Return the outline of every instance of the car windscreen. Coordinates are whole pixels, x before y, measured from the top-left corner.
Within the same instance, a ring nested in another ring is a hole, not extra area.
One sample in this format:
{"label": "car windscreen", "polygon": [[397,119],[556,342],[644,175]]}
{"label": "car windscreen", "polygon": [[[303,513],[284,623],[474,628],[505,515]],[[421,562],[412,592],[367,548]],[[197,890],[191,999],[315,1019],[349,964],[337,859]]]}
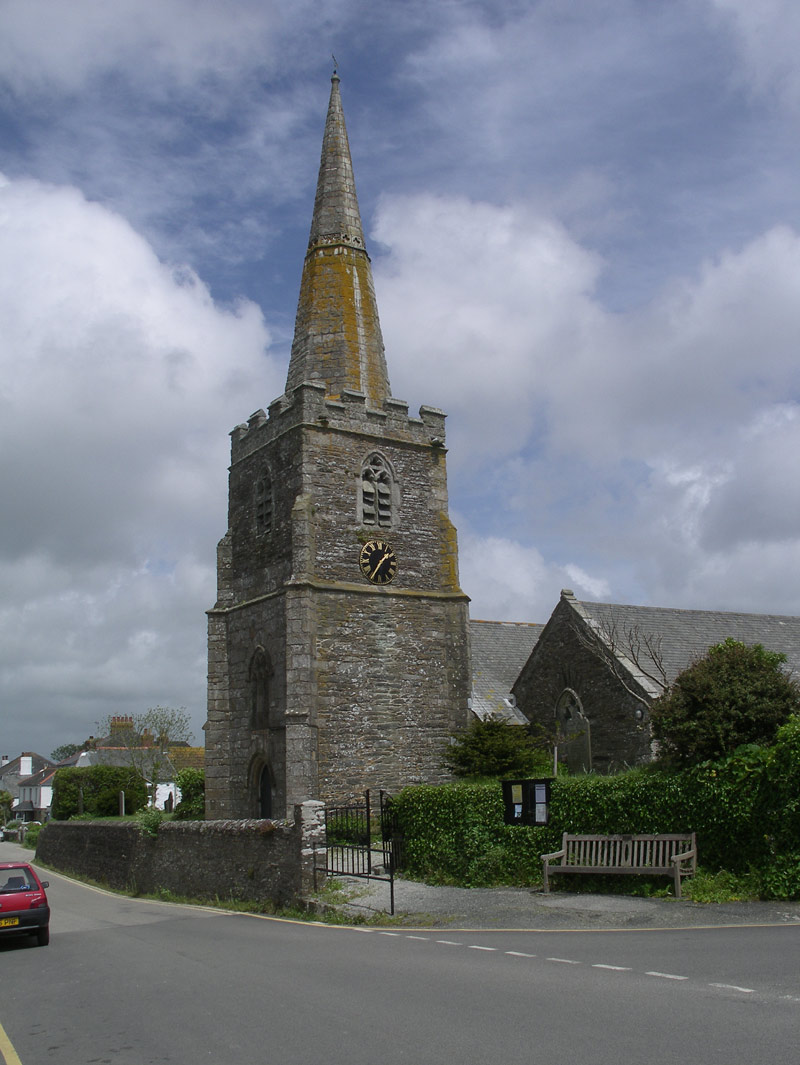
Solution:
{"label": "car windscreen", "polygon": [[9,869],[0,870],[0,893],[4,893],[33,890],[35,886],[29,871],[21,867]]}

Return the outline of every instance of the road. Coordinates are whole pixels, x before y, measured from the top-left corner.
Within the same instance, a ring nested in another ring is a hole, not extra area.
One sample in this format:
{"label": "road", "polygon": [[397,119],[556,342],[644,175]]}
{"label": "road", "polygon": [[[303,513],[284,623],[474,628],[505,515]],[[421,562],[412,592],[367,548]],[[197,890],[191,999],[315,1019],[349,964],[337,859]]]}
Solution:
{"label": "road", "polygon": [[52,915],[50,947],[39,948],[22,941],[0,943],[4,979],[0,1011],[0,1058],[7,1065],[72,1065],[225,1062],[240,1065],[487,1065],[665,1063],[797,1065],[800,1034],[800,926],[611,932],[446,932],[395,928],[363,930],[292,922],[119,897],[49,874]]}

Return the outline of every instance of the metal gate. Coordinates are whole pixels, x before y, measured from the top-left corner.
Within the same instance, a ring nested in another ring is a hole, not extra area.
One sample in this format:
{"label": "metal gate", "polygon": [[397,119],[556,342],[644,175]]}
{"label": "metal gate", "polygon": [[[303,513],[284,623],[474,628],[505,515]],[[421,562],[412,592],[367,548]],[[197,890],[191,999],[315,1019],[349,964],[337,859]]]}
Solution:
{"label": "metal gate", "polygon": [[399,838],[388,803],[388,795],[381,789],[377,806],[372,804],[370,790],[366,790],[363,802],[340,806],[326,806],[325,815],[326,841],[326,875],[355,877],[389,882],[390,888],[390,912],[394,916],[394,879],[399,860]]}

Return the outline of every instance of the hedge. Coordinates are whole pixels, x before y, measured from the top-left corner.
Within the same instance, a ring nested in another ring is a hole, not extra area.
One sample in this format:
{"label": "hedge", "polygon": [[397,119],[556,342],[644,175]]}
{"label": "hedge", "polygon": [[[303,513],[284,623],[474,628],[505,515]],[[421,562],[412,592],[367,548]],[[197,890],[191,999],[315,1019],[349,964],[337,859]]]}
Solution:
{"label": "hedge", "polygon": [[501,782],[478,784],[461,783],[406,788],[391,800],[403,839],[405,873],[431,882],[476,886],[537,884],[541,879],[541,854],[559,848],[562,832],[631,833],[696,831],[700,864],[708,871],[758,872],[764,898],[800,898],[800,717],[794,716],[779,730],[773,747],[744,746],[726,758],[673,773],[651,766],[612,776],[589,775],[552,780],[549,826],[532,828],[504,825]]}

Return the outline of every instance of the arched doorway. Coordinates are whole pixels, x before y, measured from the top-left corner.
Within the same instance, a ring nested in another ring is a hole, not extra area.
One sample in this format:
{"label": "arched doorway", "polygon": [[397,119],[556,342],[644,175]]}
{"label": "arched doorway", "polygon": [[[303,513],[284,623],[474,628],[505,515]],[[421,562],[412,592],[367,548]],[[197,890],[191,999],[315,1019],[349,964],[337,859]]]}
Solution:
{"label": "arched doorway", "polygon": [[263,765],[260,772],[258,782],[258,816],[262,818],[272,818],[273,804],[272,800],[273,792],[273,784],[272,777],[268,765]]}

